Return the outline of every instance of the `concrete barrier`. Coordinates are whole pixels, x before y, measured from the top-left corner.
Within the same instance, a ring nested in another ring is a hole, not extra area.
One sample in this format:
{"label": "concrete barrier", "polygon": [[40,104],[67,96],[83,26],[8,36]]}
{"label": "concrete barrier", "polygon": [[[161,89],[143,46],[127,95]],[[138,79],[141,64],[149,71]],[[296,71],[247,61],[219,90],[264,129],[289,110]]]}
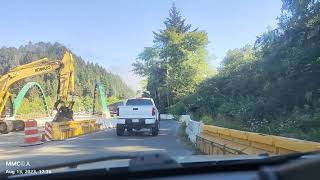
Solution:
{"label": "concrete barrier", "polygon": [[100,125],[96,123],[96,120],[81,120],[83,121],[79,121],[59,122],[52,122],[52,140],[62,140],[90,133],[95,132],[100,130]]}
{"label": "concrete barrier", "polygon": [[101,129],[104,129],[115,128],[118,120],[116,119],[99,119],[95,122],[98,124],[99,124]]}
{"label": "concrete barrier", "polygon": [[196,144],[196,140],[198,135],[200,135],[201,131],[201,128],[203,124],[202,122],[199,122],[191,120],[190,116],[188,115],[183,115],[183,117],[182,115],[180,119],[183,123],[184,121],[186,125],[186,133],[188,136],[189,140],[195,144]]}
{"label": "concrete barrier", "polygon": [[160,119],[162,119],[173,120],[174,118],[175,117],[171,114],[160,114]]}

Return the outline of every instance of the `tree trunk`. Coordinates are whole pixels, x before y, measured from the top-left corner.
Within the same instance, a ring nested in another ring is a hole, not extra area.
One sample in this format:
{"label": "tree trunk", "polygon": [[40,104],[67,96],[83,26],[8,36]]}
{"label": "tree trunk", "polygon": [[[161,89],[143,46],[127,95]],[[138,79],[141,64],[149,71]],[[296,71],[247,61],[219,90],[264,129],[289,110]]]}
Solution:
{"label": "tree trunk", "polygon": [[167,111],[170,106],[169,93],[169,84],[168,80],[169,74],[168,67],[166,70],[166,84],[167,88],[166,86],[167,90],[166,92],[167,98]]}

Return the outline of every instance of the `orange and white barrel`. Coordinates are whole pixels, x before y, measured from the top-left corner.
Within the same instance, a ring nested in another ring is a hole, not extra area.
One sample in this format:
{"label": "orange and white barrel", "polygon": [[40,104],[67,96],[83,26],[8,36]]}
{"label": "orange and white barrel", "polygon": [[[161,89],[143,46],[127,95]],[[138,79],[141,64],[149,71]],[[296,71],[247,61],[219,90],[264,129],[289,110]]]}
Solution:
{"label": "orange and white barrel", "polygon": [[45,124],[44,133],[44,141],[48,142],[51,141],[52,137],[52,126],[50,122],[46,122]]}
{"label": "orange and white barrel", "polygon": [[24,133],[25,133],[24,140],[24,144],[22,146],[38,145],[44,143],[40,140],[42,140],[41,135],[39,132],[37,125],[37,121],[35,120],[27,120],[26,122],[25,120],[25,124]]}

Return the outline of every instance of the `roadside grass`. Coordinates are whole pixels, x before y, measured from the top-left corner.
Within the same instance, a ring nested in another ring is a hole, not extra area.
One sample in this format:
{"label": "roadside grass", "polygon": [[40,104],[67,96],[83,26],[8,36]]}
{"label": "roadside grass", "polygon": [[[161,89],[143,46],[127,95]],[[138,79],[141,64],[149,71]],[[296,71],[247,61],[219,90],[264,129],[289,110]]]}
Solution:
{"label": "roadside grass", "polygon": [[208,116],[203,116],[201,119],[203,123],[207,125],[211,125],[227,128],[239,130],[243,129],[241,127],[241,122],[236,120],[231,120],[222,118],[216,119],[214,119]]}
{"label": "roadside grass", "polygon": [[187,134],[186,133],[186,126],[185,122],[178,121],[179,123],[179,125],[178,136],[181,141],[186,147],[189,150],[195,155],[203,154],[200,150],[196,148],[196,147],[189,139]]}
{"label": "roadside grass", "polygon": [[200,118],[205,125],[212,125],[227,128],[244,131],[261,133],[271,135],[281,136],[291,138],[296,138],[296,139],[312,141],[320,142],[320,128],[309,128],[308,130],[304,130],[304,131],[298,127],[292,126],[289,125],[291,124],[287,124],[288,127],[280,129],[282,130],[280,131],[275,129],[279,129],[279,126],[281,126],[280,122],[267,124],[264,131],[258,130],[254,131],[249,129],[238,120],[234,120],[221,117],[214,118],[209,116],[204,116]]}

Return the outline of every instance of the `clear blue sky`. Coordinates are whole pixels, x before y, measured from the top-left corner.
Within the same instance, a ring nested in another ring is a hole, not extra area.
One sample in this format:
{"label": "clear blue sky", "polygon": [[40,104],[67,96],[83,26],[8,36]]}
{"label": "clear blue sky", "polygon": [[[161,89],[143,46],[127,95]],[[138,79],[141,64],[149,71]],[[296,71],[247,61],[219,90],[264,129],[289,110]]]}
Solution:
{"label": "clear blue sky", "polygon": [[[132,63],[144,47],[152,45],[153,36],[152,31],[156,31],[164,27],[163,23],[174,0],[99,0],[84,1],[76,0],[54,0],[50,1],[38,0],[5,0],[0,2],[0,46],[13,46],[18,47],[29,42],[48,41],[62,43],[86,60],[98,63],[113,72],[120,74],[127,83],[137,90],[139,79],[130,73]],[[200,29],[207,31],[210,43],[208,47],[209,53],[217,57],[211,64],[216,67],[229,49],[241,47],[247,44],[253,44],[257,36],[263,33],[268,26],[275,27],[277,22],[276,18],[280,15],[281,0],[175,0],[176,5],[181,12],[183,16],[187,18],[187,22]]]}

